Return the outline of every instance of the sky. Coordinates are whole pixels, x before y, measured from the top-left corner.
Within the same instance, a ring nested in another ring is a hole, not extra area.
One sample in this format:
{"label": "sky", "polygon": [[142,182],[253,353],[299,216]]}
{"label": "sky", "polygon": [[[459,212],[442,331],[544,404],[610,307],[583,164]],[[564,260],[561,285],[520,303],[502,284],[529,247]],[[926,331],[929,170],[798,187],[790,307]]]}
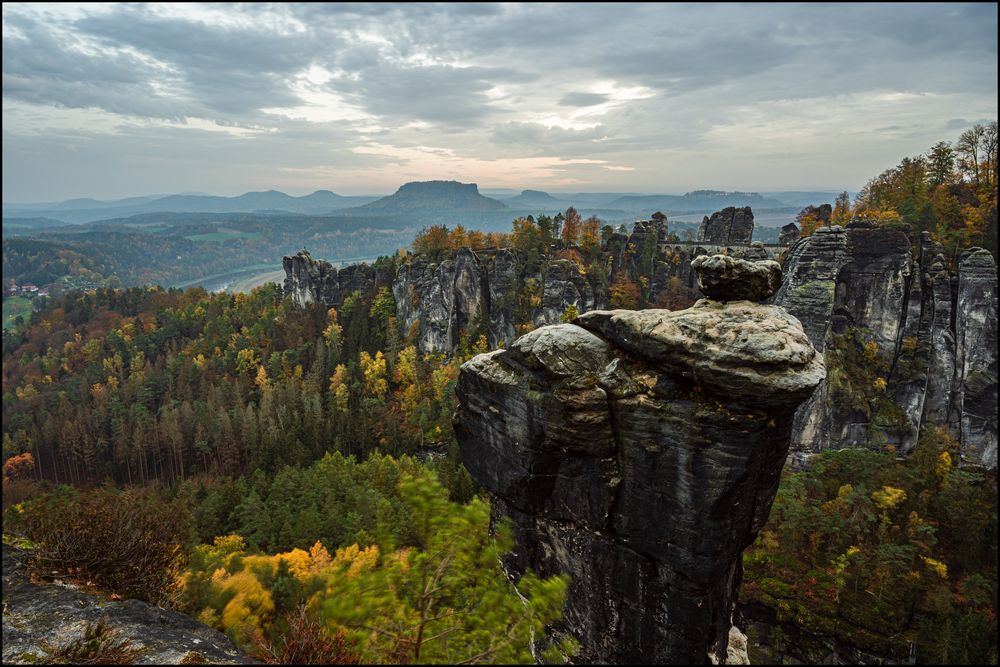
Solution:
{"label": "sky", "polygon": [[3,201],[40,202],[79,197],[109,198],[190,191],[226,195],[274,188],[299,196],[323,188],[342,194],[388,193],[407,181],[443,179],[478,183],[481,188],[680,193],[695,189],[754,190],[859,189],[868,178],[941,140],[954,140],[966,127],[997,118],[997,4],[729,5],[623,4],[79,4],[3,3]]}

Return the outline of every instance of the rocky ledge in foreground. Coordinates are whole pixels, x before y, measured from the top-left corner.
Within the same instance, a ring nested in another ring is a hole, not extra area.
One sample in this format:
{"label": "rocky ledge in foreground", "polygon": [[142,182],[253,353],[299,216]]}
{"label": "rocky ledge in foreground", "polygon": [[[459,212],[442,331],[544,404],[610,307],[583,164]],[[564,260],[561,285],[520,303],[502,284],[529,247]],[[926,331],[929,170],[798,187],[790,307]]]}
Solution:
{"label": "rocky ledge in foreground", "polygon": [[225,635],[184,615],[136,600],[110,601],[65,584],[36,584],[30,581],[28,565],[29,553],[5,543],[2,548],[3,606],[2,636],[3,640],[2,658],[4,664],[50,663],[46,649],[57,650],[81,638],[88,627],[93,627],[103,619],[117,641],[127,640],[131,649],[138,650],[133,664],[250,664]]}
{"label": "rocky ledge in foreground", "polygon": [[573,577],[561,629],[581,642],[580,662],[698,663],[734,661],[735,651],[727,655],[733,607],[742,574],[740,556],[767,520],[789,444],[793,413],[825,376],[825,367],[797,321],[779,306],[703,300],[685,311],[593,311],[568,324],[543,327],[519,338],[508,349],[480,355],[463,365],[457,389],[460,405],[455,424],[463,461],[477,481],[494,494],[494,515],[512,519],[516,547],[507,564],[514,578],[529,567],[546,576],[565,572]]}

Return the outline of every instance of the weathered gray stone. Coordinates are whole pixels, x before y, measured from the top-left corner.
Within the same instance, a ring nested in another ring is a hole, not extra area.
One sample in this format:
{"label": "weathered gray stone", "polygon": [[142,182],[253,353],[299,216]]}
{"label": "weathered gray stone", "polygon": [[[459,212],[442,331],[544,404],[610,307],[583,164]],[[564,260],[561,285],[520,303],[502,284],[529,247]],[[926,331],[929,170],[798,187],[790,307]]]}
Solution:
{"label": "weathered gray stone", "polygon": [[546,263],[542,279],[542,306],[536,311],[533,320],[536,325],[550,324],[559,322],[562,315],[569,306],[575,306],[579,314],[594,308],[595,302],[593,289],[581,272],[581,267],[575,262],[568,260],[556,260]]}
{"label": "weathered gray stone", "polygon": [[770,297],[780,288],[782,273],[780,264],[772,260],[768,260],[752,262],[721,254],[717,255],[697,257],[691,264],[697,275],[699,288],[709,298],[722,301],[744,300],[761,301]]}
{"label": "weathered gray stone", "polygon": [[571,575],[570,595],[559,630],[581,641],[580,662],[703,663],[727,657],[733,604],[741,576],[740,555],[766,520],[785,457],[794,409],[823,378],[823,365],[796,320],[779,308],[742,302],[724,304],[705,300],[687,311],[593,311],[568,324],[540,328],[518,339],[508,349],[480,355],[463,365],[457,389],[460,406],[454,422],[463,460],[475,479],[494,494],[494,518],[512,521],[516,547],[506,564],[514,578],[529,567],[546,576],[562,572]]}
{"label": "weathered gray stone", "polygon": [[58,649],[80,638],[88,625],[105,619],[107,626],[114,631],[116,640],[128,640],[131,648],[141,650],[134,664],[177,664],[187,657],[214,664],[249,664],[254,663],[239,652],[225,635],[185,615],[136,600],[107,600],[67,584],[37,584],[31,582],[27,565],[30,555],[23,550],[4,543],[2,548],[3,570],[3,664],[27,664],[44,662],[47,655],[44,646]]}
{"label": "weathered gray stone", "polygon": [[691,308],[682,311],[648,310],[590,311],[576,320],[580,325],[600,333],[622,349],[641,356],[660,371],[679,374],[716,393],[722,398],[747,404],[799,403],[809,396],[825,375],[823,362],[803,332],[800,324],[782,308],[741,302],[720,303],[702,299]]}
{"label": "weathered gray stone", "polygon": [[771,301],[785,308],[798,319],[814,347],[821,352],[825,349],[825,339],[832,316],[837,277],[846,260],[847,240],[846,230],[839,226],[816,229],[814,234],[792,248],[785,260],[783,269],[784,279],[781,287]]}
{"label": "weathered gray stone", "polygon": [[752,211],[750,207],[729,207],[704,218],[699,230],[698,240],[709,243],[726,245],[737,244],[745,245],[751,243],[754,226],[754,220]]}
{"label": "weathered gray stone", "polygon": [[286,273],[283,290],[300,305],[316,302],[339,308],[345,297],[357,290],[370,296],[378,285],[386,283],[384,275],[380,281],[377,273],[370,265],[364,264],[351,265],[339,270],[326,261],[314,261],[308,252],[304,250],[293,256],[283,257],[283,267]]}
{"label": "weathered gray stone", "polygon": [[781,227],[779,234],[779,245],[791,246],[801,238],[801,232],[797,225],[793,222]]}
{"label": "weathered gray stone", "polygon": [[956,370],[959,393],[958,409],[960,418],[960,431],[963,459],[992,469],[997,467],[997,402],[998,398],[997,325],[997,274],[995,261],[988,250],[973,247],[962,255],[959,264],[956,323]]}

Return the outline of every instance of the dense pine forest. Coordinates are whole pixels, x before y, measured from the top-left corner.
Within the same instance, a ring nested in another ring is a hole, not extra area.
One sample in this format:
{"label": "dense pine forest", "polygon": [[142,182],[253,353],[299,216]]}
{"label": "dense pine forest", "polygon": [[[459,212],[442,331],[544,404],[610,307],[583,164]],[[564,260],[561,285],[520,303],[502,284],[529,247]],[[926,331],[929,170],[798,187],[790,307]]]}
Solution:
{"label": "dense pine forest", "polygon": [[[299,307],[273,284],[242,295],[141,286],[68,293],[3,335],[4,533],[35,544],[44,563],[84,577],[107,590],[175,607],[225,632],[254,657],[269,662],[532,662],[529,646],[559,620],[567,580],[524,575],[516,595],[499,564],[511,541],[503,524],[491,538],[489,506],[459,462],[451,423],[459,365],[489,347],[480,330],[466,331],[453,355],[418,353],[415,330],[403,330],[390,290],[350,294],[339,308]],[[767,658],[812,659],[807,637],[828,637],[869,655],[905,660],[914,643],[918,662],[996,662],[997,504],[995,472],[958,467],[955,442],[945,429],[927,429],[912,457],[900,459],[888,447],[823,453],[804,471],[786,471],[767,526],[744,556],[743,604],[764,606],[775,616]],[[955,255],[973,243],[996,251],[996,124],[991,154],[981,160],[979,135],[941,144],[870,181],[855,202],[837,201],[833,223],[858,216],[904,229],[912,240],[927,230]],[[415,255],[444,258],[464,247],[517,249],[526,274],[550,259],[573,261],[582,273],[600,272],[617,230],[571,210],[562,215],[518,218],[509,234],[432,226],[417,236],[412,252],[381,257],[375,267],[392,275]],[[653,293],[650,248],[616,248],[632,256],[639,275],[602,276],[612,306],[684,308],[694,293],[677,283]],[[869,377],[864,341],[845,338],[835,352],[847,377]],[[799,216],[806,235],[825,222],[812,209]],[[551,658],[574,651],[572,643],[553,641]],[[529,288],[516,296],[528,305],[534,295]]]}

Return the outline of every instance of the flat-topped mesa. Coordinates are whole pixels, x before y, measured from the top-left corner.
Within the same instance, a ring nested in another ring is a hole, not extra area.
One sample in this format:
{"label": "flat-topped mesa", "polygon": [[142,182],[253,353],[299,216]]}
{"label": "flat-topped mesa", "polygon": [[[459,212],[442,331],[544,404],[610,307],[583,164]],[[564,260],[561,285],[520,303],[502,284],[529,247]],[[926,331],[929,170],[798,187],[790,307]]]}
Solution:
{"label": "flat-topped mesa", "polygon": [[825,377],[825,366],[796,319],[780,308],[742,301],[726,303],[704,299],[688,310],[592,311],[571,323],[542,327],[517,339],[508,349],[477,356],[462,366],[457,391],[459,406],[454,423],[463,461],[475,479],[493,493],[495,518],[511,518],[516,546],[506,565],[515,578],[529,567],[545,575],[567,573],[572,579],[563,621],[556,630],[573,636],[581,643],[580,662],[701,663],[726,661],[733,606],[742,575],[741,554],[766,521],[788,449],[794,410]]}
{"label": "flat-topped mesa", "polygon": [[710,256],[705,255],[697,257],[691,265],[698,277],[698,286],[705,295],[712,299],[723,301],[745,300],[752,301],[762,301],[776,293],[781,286],[782,278],[781,264],[773,260],[755,261],[748,261],[725,255],[718,254]]}

